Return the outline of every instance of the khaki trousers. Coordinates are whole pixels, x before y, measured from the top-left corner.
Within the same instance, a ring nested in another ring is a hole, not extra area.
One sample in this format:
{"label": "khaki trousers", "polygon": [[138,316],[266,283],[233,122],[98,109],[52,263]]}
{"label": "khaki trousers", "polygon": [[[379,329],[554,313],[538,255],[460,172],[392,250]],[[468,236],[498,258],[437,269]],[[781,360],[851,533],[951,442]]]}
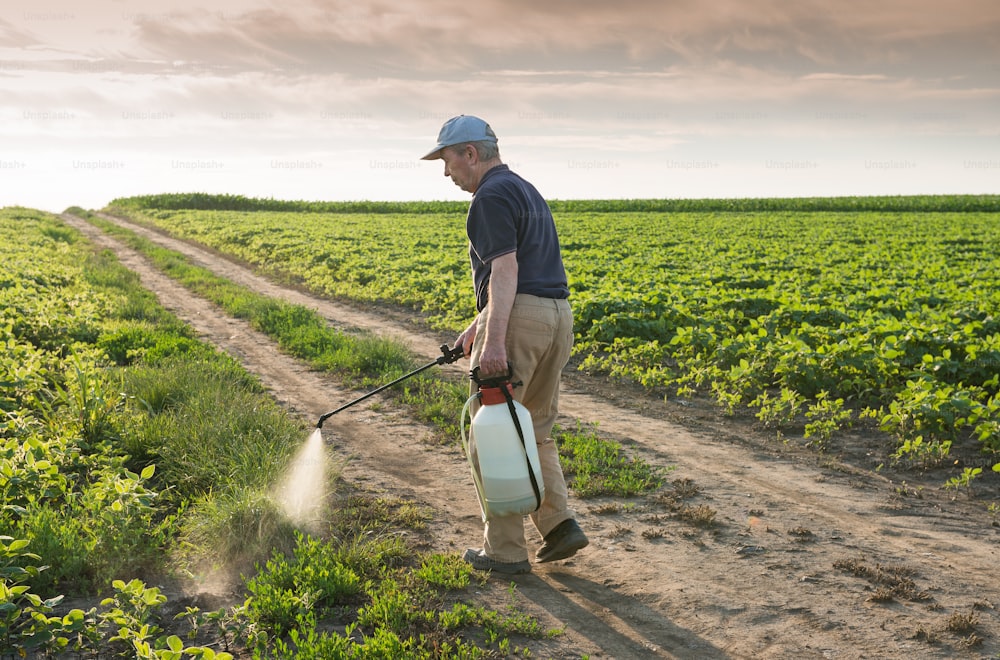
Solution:
{"label": "khaki trousers", "polygon": [[[540,509],[530,514],[531,521],[543,537],[561,522],[576,516],[568,507],[568,491],[559,461],[558,449],[551,437],[551,431],[558,414],[558,398],[561,373],[569,358],[573,341],[573,315],[568,301],[517,293],[510,318],[506,343],[508,359],[513,369],[512,383],[523,382],[521,386],[514,388],[514,396],[531,414],[545,493]],[[484,548],[488,557],[501,562],[519,562],[528,558],[524,529],[524,515],[511,515],[492,518],[485,523]],[[485,311],[479,318],[470,364],[473,368],[478,365],[487,320]],[[478,388],[473,382],[472,392]]]}

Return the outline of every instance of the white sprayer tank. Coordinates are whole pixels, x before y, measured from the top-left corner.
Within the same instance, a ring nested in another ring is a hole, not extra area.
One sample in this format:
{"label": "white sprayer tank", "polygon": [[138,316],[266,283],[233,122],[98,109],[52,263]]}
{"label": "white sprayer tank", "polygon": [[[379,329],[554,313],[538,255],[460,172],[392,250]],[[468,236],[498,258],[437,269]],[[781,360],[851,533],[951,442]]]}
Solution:
{"label": "white sprayer tank", "polygon": [[[462,415],[462,439],[479,497],[484,521],[499,516],[531,513],[537,509],[545,493],[531,416],[528,410],[519,402],[512,401],[524,438],[523,444],[513,420],[508,403],[499,388],[483,388],[466,402]],[[467,409],[476,398],[481,399],[481,405],[471,421],[469,438],[466,442],[464,419]],[[532,483],[529,467],[535,478],[538,490],[537,496]]]}

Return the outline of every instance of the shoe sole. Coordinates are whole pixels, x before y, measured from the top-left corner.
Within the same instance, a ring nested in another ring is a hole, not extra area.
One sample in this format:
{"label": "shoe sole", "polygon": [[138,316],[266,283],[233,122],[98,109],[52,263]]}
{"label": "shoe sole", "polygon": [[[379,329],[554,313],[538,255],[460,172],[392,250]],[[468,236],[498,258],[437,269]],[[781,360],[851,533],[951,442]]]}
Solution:
{"label": "shoe sole", "polygon": [[546,554],[544,557],[536,557],[536,563],[543,563],[567,559],[573,556],[580,550],[589,545],[589,540],[584,537],[575,540],[566,545]]}
{"label": "shoe sole", "polygon": [[474,569],[480,571],[486,571],[499,573],[507,575],[517,575],[530,573],[531,567],[527,561],[509,564],[489,561],[488,565],[477,562],[478,556],[474,555],[470,559],[468,553],[462,559]]}
{"label": "shoe sole", "polygon": [[530,564],[528,567],[520,568],[509,570],[502,568],[495,567],[485,568],[480,568],[473,566],[474,569],[507,575],[523,575],[531,572]]}

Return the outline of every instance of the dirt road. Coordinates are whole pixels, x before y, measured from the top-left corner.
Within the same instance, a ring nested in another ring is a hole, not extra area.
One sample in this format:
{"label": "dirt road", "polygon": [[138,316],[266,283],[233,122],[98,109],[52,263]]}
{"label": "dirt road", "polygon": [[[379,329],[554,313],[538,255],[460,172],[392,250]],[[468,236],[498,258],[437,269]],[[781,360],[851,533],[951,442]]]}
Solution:
{"label": "dirt road", "polygon": [[[668,480],[682,480],[657,495],[634,501],[572,501],[592,544],[571,561],[536,566],[530,575],[491,581],[502,586],[516,581],[520,605],[540,618],[546,628],[565,628],[564,634],[539,644],[534,657],[671,658],[1000,658],[1000,528],[983,501],[954,496],[906,474],[892,478],[827,456],[817,458],[763,438],[746,425],[722,417],[701,404],[623,398],[621,390],[602,390],[586,379],[569,374],[561,399],[562,426],[593,422],[650,463],[674,467]],[[481,526],[468,468],[460,451],[430,446],[423,440],[428,431],[392,409],[357,406],[327,421],[323,435],[346,464],[343,476],[410,498],[434,510],[433,533],[438,551],[459,552],[480,542]],[[74,216],[63,219],[115,253],[167,307],[259,376],[280,402],[310,421],[356,395],[279,352],[271,341],[195,297],[150,266],[144,258]],[[115,220],[229,279],[261,292],[311,307],[339,327],[367,329],[397,337],[431,361],[451,338],[436,336],[398,315],[363,310],[279,286],[214,253],[119,219]],[[988,475],[981,486],[996,500],[998,476]],[[715,518],[706,527],[684,512]],[[531,529],[528,542],[534,548],[541,541]]]}

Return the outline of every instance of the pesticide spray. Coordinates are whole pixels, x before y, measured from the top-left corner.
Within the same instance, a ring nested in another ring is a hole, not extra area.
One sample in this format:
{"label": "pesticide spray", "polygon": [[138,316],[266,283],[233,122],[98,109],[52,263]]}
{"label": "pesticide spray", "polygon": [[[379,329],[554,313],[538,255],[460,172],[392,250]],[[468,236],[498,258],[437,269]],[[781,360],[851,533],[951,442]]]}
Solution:
{"label": "pesticide spray", "polygon": [[326,492],[327,466],[328,460],[320,428],[317,427],[294,456],[283,478],[277,494],[278,500],[286,516],[295,524],[308,529],[318,524],[322,517],[322,506]]}
{"label": "pesticide spray", "polygon": [[315,428],[307,440],[294,456],[276,492],[276,498],[286,516],[295,524],[308,528],[316,526],[322,521],[323,505],[326,493],[328,466],[328,459],[321,432],[323,424],[329,417],[386,389],[432,366],[455,362],[465,355],[461,346],[453,349],[444,344],[441,348],[442,355],[433,362],[424,366],[321,416]]}

